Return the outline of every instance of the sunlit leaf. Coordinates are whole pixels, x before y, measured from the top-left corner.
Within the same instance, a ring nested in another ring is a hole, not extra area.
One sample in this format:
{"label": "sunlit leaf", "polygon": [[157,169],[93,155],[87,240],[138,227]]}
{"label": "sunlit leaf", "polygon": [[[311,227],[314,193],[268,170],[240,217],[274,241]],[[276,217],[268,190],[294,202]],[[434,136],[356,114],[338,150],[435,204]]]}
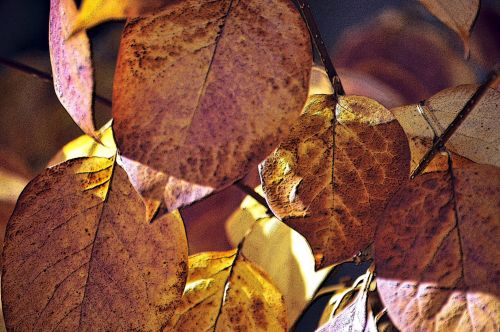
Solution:
{"label": "sunlit leaf", "polygon": [[421,3],[435,16],[447,26],[458,34],[462,40],[467,54],[469,51],[469,39],[471,31],[479,10],[480,4],[480,0],[420,0]]}
{"label": "sunlit leaf", "polygon": [[353,285],[352,290],[359,286],[360,288],[351,304],[343,309],[340,313],[331,318],[326,324],[317,329],[318,332],[364,332],[368,332],[367,326],[368,316],[367,304],[369,290],[373,275],[373,269],[369,269],[367,273],[359,278],[357,282]]}
{"label": "sunlit leaf", "polygon": [[[261,166],[261,177],[264,191],[268,202],[275,215],[304,236],[311,246],[317,260],[317,267],[325,266],[351,258],[370,244],[377,224],[377,216],[382,212],[385,205],[403,181],[407,180],[409,169],[409,149],[404,132],[387,109],[371,99],[355,96],[341,97],[337,105],[331,96],[313,96],[309,101],[306,109],[292,129],[289,137]],[[336,111],[339,122],[335,127],[335,139],[332,124],[334,111]]]}
{"label": "sunlit leaf", "polygon": [[217,252],[203,253],[189,257],[189,278],[180,304],[176,313],[166,325],[166,331],[286,331],[286,311],[282,296],[259,269],[254,266],[235,250],[225,252]]}
{"label": "sunlit leaf", "polygon": [[500,227],[500,169],[492,166],[469,163],[451,171],[425,173],[405,185],[392,199],[383,218],[385,222],[378,229],[375,242],[375,260],[377,267],[377,280],[378,290],[392,320],[398,328],[404,331],[496,331],[500,325],[498,275],[500,267]]}
{"label": "sunlit leaf", "polygon": [[170,3],[182,0],[83,0],[73,25],[72,31],[77,32],[82,30],[91,28],[101,23],[111,20],[117,20],[124,19],[128,17],[133,17],[146,14],[157,10]]}
{"label": "sunlit leaf", "polygon": [[163,322],[174,310],[171,305],[182,294],[187,272],[187,243],[182,221],[178,214],[170,214],[152,224],[145,220],[144,206],[140,198],[128,181],[127,175],[119,166],[115,166],[113,158],[83,158],[69,161],[49,169],[30,182],[23,192],[7,227],[2,276],[2,294],[6,324],[9,330],[158,330]]}
{"label": "sunlit leaf", "polygon": [[49,47],[55,91],[61,103],[79,127],[88,135],[94,136],[95,129],[93,119],[92,103],[94,85],[93,70],[90,54],[90,45],[89,40],[85,32],[79,33],[69,38],[70,34],[71,25],[77,14],[77,9],[74,0],[50,0],[50,7],[49,30]]}
{"label": "sunlit leaf", "polygon": [[[315,261],[307,241],[298,233],[275,218],[271,218],[266,215],[266,209],[248,195],[243,201],[239,210],[235,211],[227,221],[226,230],[229,240],[233,246],[237,246],[245,236],[244,244],[241,249],[246,258],[260,267],[269,277],[283,295],[287,309],[288,322],[291,326],[299,316],[314,295],[317,289],[330,271],[328,268],[315,272]],[[258,187],[257,192],[263,192]]]}
{"label": "sunlit leaf", "polygon": [[[477,89],[477,85],[462,85],[441,91],[424,102],[421,106],[417,104],[400,107],[391,110],[405,131],[409,139],[412,157],[412,169],[415,167],[432,145],[434,138],[442,133],[454,119]],[[476,162],[494,165],[500,168],[500,127],[498,119],[500,100],[500,91],[489,89],[473,110],[456,131],[446,145],[449,150]],[[428,170],[447,168],[447,159],[445,155],[435,160]]]}
{"label": "sunlit leaf", "polygon": [[113,103],[114,131],[119,149],[123,156],[190,183],[221,189],[242,177],[276,147],[280,139],[284,138],[289,127],[299,114],[306,99],[312,60],[310,40],[307,30],[297,10],[289,0],[212,1],[188,0],[168,6],[166,10],[145,17],[129,20],[123,32],[114,85]]}

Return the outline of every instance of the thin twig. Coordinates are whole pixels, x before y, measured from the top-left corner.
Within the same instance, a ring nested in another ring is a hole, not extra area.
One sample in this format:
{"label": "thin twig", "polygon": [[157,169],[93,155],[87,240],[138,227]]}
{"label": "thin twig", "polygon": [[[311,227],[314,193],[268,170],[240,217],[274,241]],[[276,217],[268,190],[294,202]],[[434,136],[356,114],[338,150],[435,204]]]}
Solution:
{"label": "thin twig", "polygon": [[[0,64],[13,69],[20,71],[38,78],[47,83],[53,84],[53,77],[48,73],[44,72],[32,67],[16,61],[6,58],[0,57]],[[95,94],[94,97],[96,102],[98,102],[105,106],[109,107],[113,106],[111,100],[102,96]]]}
{"label": "thin twig", "polygon": [[310,33],[316,47],[319,53],[322,62],[325,68],[327,74],[332,84],[334,89],[334,93],[336,97],[340,95],[346,95],[342,85],[339,77],[332,62],[327,49],[313,15],[312,14],[309,4],[307,0],[297,0],[299,7]]}
{"label": "thin twig", "polygon": [[254,199],[260,204],[266,208],[268,213],[271,211],[264,197],[263,197],[250,187],[243,183],[241,179],[233,184],[239,189]]}
{"label": "thin twig", "polygon": [[498,76],[499,68],[498,64],[489,74],[486,82],[481,85],[467,102],[451,123],[435,141],[431,148],[424,156],[410,177],[412,180],[421,173],[433,159],[437,152],[441,150],[447,142],[467,117],[477,105],[488,89],[490,85],[494,83]]}

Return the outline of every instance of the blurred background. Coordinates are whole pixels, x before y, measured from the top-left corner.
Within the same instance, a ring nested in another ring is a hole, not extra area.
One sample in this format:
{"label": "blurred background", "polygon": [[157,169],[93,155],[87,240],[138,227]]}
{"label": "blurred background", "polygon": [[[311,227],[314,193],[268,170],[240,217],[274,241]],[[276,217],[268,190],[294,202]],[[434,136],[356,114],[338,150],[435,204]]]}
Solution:
{"label": "blurred background", "polygon": [[[447,87],[462,84],[480,82],[494,63],[500,59],[500,1],[482,1],[481,9],[472,34],[470,59],[465,60],[462,41],[426,11],[417,1],[327,0],[310,0],[312,10],[347,93],[364,95],[374,98],[389,108],[420,101]],[[52,86],[32,76],[0,65],[0,225],[0,240],[3,240],[3,230],[20,191],[30,179],[45,168],[49,160],[69,141],[82,134],[59,103]],[[49,0],[0,0],[0,57],[13,59],[48,73],[51,73],[47,42]],[[191,253],[202,251],[228,249],[230,245],[222,229],[227,218],[239,205],[245,194],[234,186],[181,211],[186,221]],[[111,99],[114,68],[123,22],[111,22],[88,31],[92,44],[97,94]],[[103,125],[112,116],[109,108],[95,104],[97,126]],[[256,171],[245,180],[251,187],[257,184]],[[314,322],[319,317],[311,316],[305,320]]]}

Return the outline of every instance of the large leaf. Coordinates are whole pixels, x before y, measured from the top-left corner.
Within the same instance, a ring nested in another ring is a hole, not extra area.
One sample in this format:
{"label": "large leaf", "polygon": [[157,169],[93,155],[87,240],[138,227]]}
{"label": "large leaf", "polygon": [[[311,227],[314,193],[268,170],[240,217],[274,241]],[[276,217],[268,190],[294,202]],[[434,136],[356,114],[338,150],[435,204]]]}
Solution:
{"label": "large leaf", "polygon": [[[313,96],[298,121],[292,129],[289,137],[261,166],[261,179],[268,202],[275,215],[304,236],[310,244],[317,259],[317,266],[324,266],[343,261],[352,257],[371,243],[376,226],[377,218],[394,192],[409,175],[409,149],[404,132],[387,109],[371,99],[355,96],[341,97],[337,105],[332,96]],[[333,111],[336,111],[339,123],[333,128]]]}
{"label": "large leaf", "polygon": [[53,76],[55,92],[62,104],[79,127],[88,135],[94,136],[95,129],[93,119],[93,92],[94,86],[93,69],[90,54],[90,45],[89,40],[85,32],[81,32],[69,38],[70,34],[71,25],[76,16],[77,12],[76,6],[74,0],[50,0],[50,7],[49,30],[49,47]]}
{"label": "large leaf", "polygon": [[168,323],[166,327],[166,331],[286,331],[286,311],[282,296],[259,269],[254,266],[235,250],[225,252],[213,252],[197,254],[189,257],[189,277],[183,297],[176,313]]}
{"label": "large leaf", "polygon": [[73,25],[72,30],[75,32],[91,28],[103,22],[111,20],[117,20],[124,19],[128,17],[133,17],[146,14],[159,9],[168,4],[179,0],[83,0]]}
{"label": "large leaf", "polygon": [[421,3],[435,16],[447,26],[458,34],[462,40],[467,54],[469,50],[469,39],[473,25],[478,14],[480,5],[480,0],[420,0]]}
{"label": "large leaf", "polygon": [[[412,158],[412,168],[416,167],[424,155],[431,147],[435,136],[440,136],[479,87],[475,85],[462,85],[444,90],[433,96],[420,105],[416,104],[395,108],[391,111],[404,129],[410,142]],[[489,88],[477,105],[456,131],[446,145],[449,150],[476,162],[489,164],[500,167],[500,124],[498,119],[500,100],[500,92]],[[427,169],[439,168],[439,159]],[[447,157],[441,157],[441,164],[447,165]]]}
{"label": "large leaf", "polygon": [[128,21],[123,33],[114,85],[113,103],[114,129],[118,147],[123,156],[188,182],[220,189],[242,177],[268,154],[285,135],[289,126],[299,114],[306,99],[311,65],[311,47],[307,30],[299,14],[289,0],[202,1],[188,0],[169,6],[165,10],[149,16]]}
{"label": "large leaf", "polygon": [[[289,325],[293,325],[306,306],[311,300],[320,285],[329,273],[329,267],[315,272],[315,261],[310,247],[304,237],[280,221],[275,218],[270,218],[266,213],[266,208],[248,195],[243,201],[240,208],[231,215],[226,224],[226,231],[231,244],[236,247],[244,238],[244,243],[241,249],[246,258],[257,265],[266,273],[283,295],[287,309],[288,321]],[[262,193],[261,188],[256,188],[257,192]]]}
{"label": "large leaf", "polygon": [[178,214],[170,214],[150,225],[145,219],[145,208],[140,198],[128,181],[127,175],[119,166],[115,166],[113,158],[84,158],[69,161],[49,169],[30,182],[23,192],[7,227],[2,276],[2,291],[5,319],[9,330],[158,330],[162,323],[176,310],[170,305],[182,295],[187,271],[187,244],[182,221]]}
{"label": "large leaf", "polygon": [[377,281],[379,292],[392,320],[398,328],[404,331],[496,331],[500,325],[499,300],[500,243],[500,233],[500,169],[492,166],[470,163],[452,171],[426,173],[410,182],[397,193],[389,204],[382,224],[377,232],[375,244],[375,260],[377,267]]}

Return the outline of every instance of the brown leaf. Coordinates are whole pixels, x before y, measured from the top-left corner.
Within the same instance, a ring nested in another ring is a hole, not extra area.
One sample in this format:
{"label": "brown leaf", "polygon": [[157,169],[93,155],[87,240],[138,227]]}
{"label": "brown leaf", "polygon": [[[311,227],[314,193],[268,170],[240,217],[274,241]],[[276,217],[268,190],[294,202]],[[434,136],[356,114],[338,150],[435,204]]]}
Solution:
{"label": "brown leaf", "polygon": [[[304,236],[310,244],[317,259],[317,267],[322,267],[348,259],[352,257],[371,243],[376,226],[377,215],[381,213],[387,202],[403,181],[407,180],[409,169],[409,151],[404,132],[387,109],[371,99],[355,96],[341,97],[337,106],[332,96],[312,96],[299,120],[294,126],[289,137],[261,166],[261,179],[268,202],[275,215]],[[335,141],[332,133],[333,129],[332,125],[334,109],[338,114],[338,123],[335,128]],[[335,159],[332,158],[335,143]],[[332,184],[332,172],[334,177]]]}
{"label": "brown leaf", "polygon": [[[261,268],[269,277],[283,295],[287,309],[288,321],[289,325],[293,325],[307,305],[311,300],[331,269],[327,268],[315,272],[315,263],[312,251],[304,237],[280,221],[275,218],[270,218],[266,213],[266,208],[248,195],[243,201],[240,208],[231,215],[226,224],[226,232],[231,243],[235,248],[244,238],[244,243],[241,249],[247,259]],[[256,191],[262,193],[260,186]]]}
{"label": "brown leaf", "polygon": [[[400,107],[391,110],[405,131],[410,143],[413,170],[432,145],[434,138],[442,133],[454,119],[477,89],[477,85],[462,85],[446,89],[428,99],[421,107],[417,104]],[[486,93],[448,142],[446,146],[449,150],[459,155],[479,163],[491,164],[500,167],[500,128],[498,120],[498,113],[500,102],[500,92],[489,88]],[[427,169],[428,171],[436,169],[447,169],[447,155],[437,158]]]}
{"label": "brown leaf", "polygon": [[282,296],[259,269],[254,266],[235,250],[224,252],[215,252],[203,253],[189,257],[189,279],[176,315],[167,323],[166,331],[286,331],[286,311]]}
{"label": "brown leaf", "polygon": [[128,181],[126,174],[119,166],[115,166],[113,158],[83,158],[69,161],[49,169],[31,181],[23,192],[7,227],[2,276],[2,292],[5,318],[8,329],[17,330],[74,330],[78,329],[107,330],[158,330],[163,322],[172,315],[175,309],[172,304],[182,293],[187,271],[187,243],[182,222],[178,214],[170,214],[152,224],[146,223],[143,203]]}
{"label": "brown leaf", "polygon": [[420,0],[421,3],[436,17],[447,26],[458,34],[464,43],[465,53],[469,54],[469,39],[473,25],[478,14],[480,5],[480,0]]}
{"label": "brown leaf", "polygon": [[88,135],[95,137],[95,129],[93,119],[93,93],[94,85],[93,70],[90,53],[90,45],[89,40],[85,32],[81,32],[69,38],[70,34],[71,25],[77,14],[77,9],[74,0],[51,0],[50,5],[49,32],[49,47],[55,91],[61,103],[65,108],[78,126]]}
{"label": "brown leaf", "polygon": [[500,234],[500,169],[492,166],[469,163],[452,171],[427,173],[406,184],[392,199],[383,218],[385,222],[378,229],[375,242],[375,257],[379,292],[392,320],[398,328],[404,331],[496,331],[500,325],[499,302]]}
{"label": "brown leaf", "polygon": [[160,9],[166,5],[181,0],[83,0],[76,18],[72,29],[75,33],[85,29],[89,29],[101,23],[111,20],[117,20],[143,15]]}
{"label": "brown leaf", "polygon": [[309,36],[300,15],[289,0],[264,1],[260,0],[236,1],[229,0],[210,2],[188,0],[170,6],[165,10],[149,16],[128,21],[123,34],[115,79],[113,100],[114,130],[119,150],[126,157],[188,182],[220,189],[242,177],[268,154],[285,135],[289,126],[299,114],[306,99],[312,59]]}

